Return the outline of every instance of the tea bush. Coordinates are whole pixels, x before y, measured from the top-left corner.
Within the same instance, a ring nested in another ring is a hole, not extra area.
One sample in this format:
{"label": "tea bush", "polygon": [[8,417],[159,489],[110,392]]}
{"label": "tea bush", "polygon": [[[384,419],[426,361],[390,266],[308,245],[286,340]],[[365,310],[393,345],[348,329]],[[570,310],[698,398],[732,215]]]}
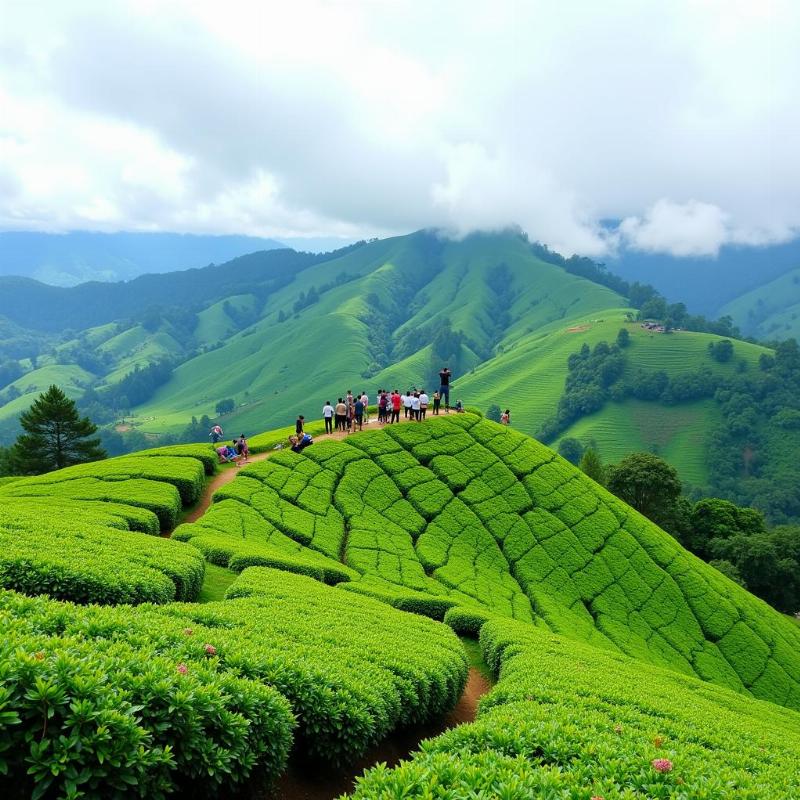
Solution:
{"label": "tea bush", "polygon": [[[284,769],[292,739],[293,717],[288,702],[277,690],[220,668],[217,660],[204,651],[201,642],[183,660],[149,640],[144,626],[134,633],[136,616],[127,608],[82,607],[0,591],[0,620],[4,634],[0,642],[0,721],[0,789],[6,780],[29,796],[163,798],[180,788],[204,793],[246,780],[257,764],[272,778]],[[166,628],[166,619],[150,615],[148,622]]]}
{"label": "tea bush", "polygon": [[[283,451],[245,470],[219,495],[257,513],[253,528],[263,533],[237,536],[238,522],[230,523],[228,558],[248,553],[252,536],[274,537],[273,528],[295,543],[300,551],[326,556],[349,568],[347,591],[369,595],[394,605],[441,619],[450,608],[463,607],[516,619],[647,661],[794,707],[800,707],[800,629],[681,548],[677,542],[541,444],[513,430],[469,414],[443,416],[418,424],[389,426],[340,441],[322,441],[300,454]],[[328,581],[340,580],[332,566],[321,576]],[[248,511],[227,512],[243,518]]]}
{"label": "tea bush", "polygon": [[199,594],[205,571],[203,555],[194,548],[169,540],[87,523],[70,517],[59,523],[43,515],[38,518],[13,518],[0,521],[0,586],[33,595],[41,594],[82,603],[164,603],[174,600],[195,600]]}
{"label": "tea bush", "polygon": [[478,720],[423,743],[418,754],[392,770],[380,764],[359,779],[353,797],[362,800],[402,797],[540,797],[621,800],[712,798],[719,800],[768,800],[800,796],[800,769],[796,756],[800,743],[800,714],[687,677],[507,620],[494,619],[483,625],[480,640],[486,661],[501,674],[496,688],[482,700]]}

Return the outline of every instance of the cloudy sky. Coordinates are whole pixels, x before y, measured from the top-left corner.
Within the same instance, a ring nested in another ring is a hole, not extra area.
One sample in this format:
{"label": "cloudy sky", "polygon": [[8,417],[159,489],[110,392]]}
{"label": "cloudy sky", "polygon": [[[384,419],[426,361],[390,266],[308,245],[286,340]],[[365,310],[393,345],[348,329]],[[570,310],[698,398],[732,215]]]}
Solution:
{"label": "cloudy sky", "polygon": [[682,255],[713,254],[725,243],[768,243],[800,236],[800,4],[794,0],[514,2],[364,0],[360,2],[209,2],[0,0],[0,230],[157,230],[275,236],[380,236],[438,225],[456,234],[514,223],[563,252],[602,255],[619,246]]}

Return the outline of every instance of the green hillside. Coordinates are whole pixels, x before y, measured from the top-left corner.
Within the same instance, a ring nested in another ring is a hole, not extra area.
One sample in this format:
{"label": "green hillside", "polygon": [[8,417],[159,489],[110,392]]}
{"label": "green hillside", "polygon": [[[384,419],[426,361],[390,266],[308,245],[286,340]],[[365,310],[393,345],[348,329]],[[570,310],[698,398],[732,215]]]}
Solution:
{"label": "green hillside", "polygon": [[[20,303],[29,303],[69,325],[79,325],[80,310],[91,307],[94,327],[67,329],[56,345],[47,331],[29,333],[43,342],[34,370],[29,358],[17,358],[16,369],[25,373],[0,392],[0,443],[10,443],[17,432],[16,416],[52,381],[76,398],[93,389],[83,409],[106,428],[112,453],[140,447],[145,442],[205,439],[204,415],[215,420],[217,403],[231,400],[235,409],[218,420],[230,435],[289,424],[298,412],[315,419],[326,400],[334,400],[350,389],[375,397],[378,388],[436,387],[438,369],[447,361],[455,376],[451,397],[485,412],[492,404],[511,409],[514,428],[533,435],[555,414],[566,383],[568,358],[585,344],[613,343],[621,327],[631,332],[624,378],[663,371],[672,379],[700,370],[728,379],[743,369],[756,370],[765,348],[736,340],[732,361],[719,364],[707,350],[720,336],[684,331],[657,334],[628,321],[636,313],[621,294],[539,257],[542,253],[516,233],[473,235],[455,242],[422,230],[414,234],[360,244],[335,253],[313,256],[285,250],[254,254],[217,267],[141,277],[126,284],[89,284],[65,290],[10,278],[0,297],[0,313],[17,313]],[[747,474],[742,468],[724,486],[710,479],[710,435],[724,420],[721,410],[707,398],[671,405],[656,401],[613,403],[570,424],[555,437],[576,437],[586,445],[594,443],[607,462],[639,449],[655,449],[675,464],[685,482],[746,502],[759,502],[757,495],[738,486]],[[759,464],[773,465],[786,448],[765,433],[761,443],[747,442],[740,452],[759,449]],[[132,374],[160,364],[160,374],[131,385]],[[127,444],[113,429],[123,418]],[[15,341],[24,336],[12,325]],[[785,434],[793,448],[796,434]]]}
{"label": "green hillside", "polygon": [[721,313],[730,315],[745,334],[766,340],[793,338],[800,338],[800,268],[789,271],[772,280],[745,293],[731,301],[723,307]]}
{"label": "green hillside", "polygon": [[[453,632],[479,634],[483,656],[500,679],[473,722],[444,734],[394,771],[378,766],[359,782],[357,797],[429,796],[435,785],[462,797],[471,789],[511,796],[548,791],[622,799],[655,797],[790,798],[800,787],[795,755],[800,736],[800,695],[800,628],[688,553],[666,534],[535,440],[469,413],[314,443],[301,454],[278,450],[235,472],[204,515],[163,538],[202,495],[217,468],[209,445],[152,450],[0,485],[4,516],[0,526],[0,613],[5,633],[0,645],[6,725],[0,759],[0,788],[102,797],[116,784],[136,785],[147,798],[204,781],[204,791],[221,795],[251,778],[257,765],[264,780],[281,774],[290,755],[342,767],[400,728],[432,723],[456,702],[465,684],[467,656]],[[211,564],[215,585],[228,585],[225,600],[187,602],[203,596],[203,557]],[[99,740],[75,715],[104,719],[110,736]],[[47,731],[42,734],[41,706],[49,708]]]}

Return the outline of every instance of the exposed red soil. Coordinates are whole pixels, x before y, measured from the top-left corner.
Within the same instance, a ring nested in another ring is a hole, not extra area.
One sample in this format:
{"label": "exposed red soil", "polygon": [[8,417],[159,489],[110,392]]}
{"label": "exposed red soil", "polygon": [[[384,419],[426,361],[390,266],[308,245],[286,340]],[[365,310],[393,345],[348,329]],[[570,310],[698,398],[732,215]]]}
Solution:
{"label": "exposed red soil", "polygon": [[310,765],[293,758],[288,769],[272,789],[251,794],[252,800],[330,800],[353,790],[356,779],[367,769],[381,762],[394,766],[417,750],[421,741],[430,738],[458,725],[475,721],[479,699],[491,688],[490,682],[476,668],[470,668],[467,682],[463,694],[454,708],[439,720],[424,726],[398,731],[365,754],[357,763],[342,771],[327,770],[317,765]]}
{"label": "exposed red soil", "polygon": [[585,325],[574,326],[567,329],[567,333],[577,333],[584,332],[592,327],[588,324],[583,324]]}

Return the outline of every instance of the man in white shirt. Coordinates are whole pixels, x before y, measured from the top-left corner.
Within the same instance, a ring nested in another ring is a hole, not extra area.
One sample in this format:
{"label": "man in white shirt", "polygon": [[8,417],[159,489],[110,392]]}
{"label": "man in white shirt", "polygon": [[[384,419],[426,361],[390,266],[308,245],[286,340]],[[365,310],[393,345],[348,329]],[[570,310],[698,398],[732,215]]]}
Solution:
{"label": "man in white shirt", "polygon": [[410,391],[409,391],[402,397],[402,401],[404,409],[404,418],[408,418],[411,414],[412,404],[412,399]]}
{"label": "man in white shirt", "polygon": [[367,424],[369,423],[368,408],[368,396],[366,392],[362,392],[361,399],[363,406],[364,423]]}
{"label": "man in white shirt", "polygon": [[416,393],[411,397],[412,403],[412,418],[418,421],[420,420],[420,397],[418,393]]}
{"label": "man in white shirt", "polygon": [[419,416],[423,421],[426,417],[426,413],[429,402],[429,398],[424,389],[424,387],[421,391],[419,398],[420,407],[419,410]]}
{"label": "man in white shirt", "polygon": [[326,401],[322,411],[325,424],[325,433],[333,433],[333,422],[334,410],[330,402],[331,401]]}

